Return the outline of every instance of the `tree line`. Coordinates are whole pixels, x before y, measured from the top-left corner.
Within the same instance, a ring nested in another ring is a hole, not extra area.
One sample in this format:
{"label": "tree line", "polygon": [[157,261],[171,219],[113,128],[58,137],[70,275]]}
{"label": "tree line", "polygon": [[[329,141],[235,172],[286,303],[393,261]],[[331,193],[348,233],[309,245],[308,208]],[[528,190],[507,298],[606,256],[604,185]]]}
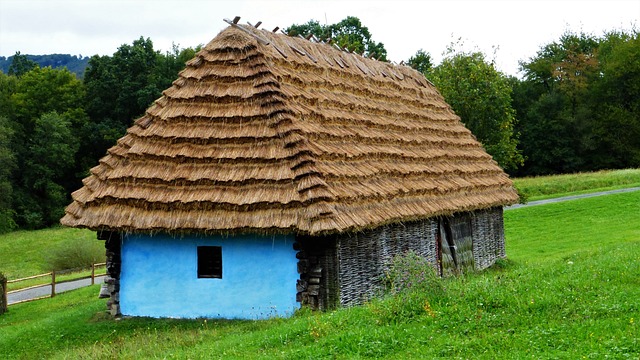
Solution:
{"label": "tree line", "polygon": [[[602,36],[567,32],[556,41],[544,46],[532,57],[519,63],[525,77],[521,79],[499,72],[483,52],[461,52],[459,44],[451,44],[440,64],[434,65],[429,53],[419,49],[406,63],[422,73],[434,83],[457,114],[499,164],[512,175],[537,175],[640,166],[640,39],[637,31],[609,31]],[[184,65],[201,47],[177,48],[164,53],[154,50],[151,39],[142,37],[129,44],[121,45],[112,56],[94,56],[89,59],[84,78],[80,79],[65,68],[42,67],[19,52],[14,56],[6,74],[0,71],[0,233],[16,229],[36,229],[57,224],[70,200],[70,193],[81,186],[81,180],[132,123],[173,82]],[[319,39],[332,42],[345,49],[384,61],[387,57],[384,44],[374,41],[368,29],[355,17],[349,17],[336,24],[322,25],[316,21],[290,26],[286,31],[293,36],[315,36]]]}
{"label": "tree line", "polygon": [[520,79],[500,73],[482,52],[464,52],[448,49],[441,64],[432,67],[429,54],[420,51],[409,60],[409,64],[431,79],[468,128],[474,133],[494,159],[513,176],[529,176],[636,167],[640,166],[640,38],[637,31],[610,31],[599,37],[590,34],[566,32],[558,40],[543,46],[535,55],[519,64],[524,77]]}
{"label": "tree line", "polygon": [[82,186],[81,180],[88,175],[88,171],[125,132],[135,118],[143,114],[146,109],[177,77],[178,72],[184,68],[185,62],[194,56],[199,47],[180,49],[175,45],[171,52],[161,53],[154,50],[152,41],[141,37],[132,43],[123,45],[111,56],[91,56],[83,81],[65,68],[41,67],[27,56],[17,53],[13,58],[7,74],[0,72],[0,233],[17,229],[35,229],[56,225],[64,213],[64,207],[70,202],[70,193]]}
{"label": "tree line", "polygon": [[66,68],[78,77],[82,79],[90,58],[86,56],[79,55],[59,54],[37,55],[22,55],[19,51],[16,55],[7,57],[0,56],[0,71],[11,75],[10,69],[14,61],[14,56],[19,56],[23,60],[27,60],[36,63],[39,67]]}

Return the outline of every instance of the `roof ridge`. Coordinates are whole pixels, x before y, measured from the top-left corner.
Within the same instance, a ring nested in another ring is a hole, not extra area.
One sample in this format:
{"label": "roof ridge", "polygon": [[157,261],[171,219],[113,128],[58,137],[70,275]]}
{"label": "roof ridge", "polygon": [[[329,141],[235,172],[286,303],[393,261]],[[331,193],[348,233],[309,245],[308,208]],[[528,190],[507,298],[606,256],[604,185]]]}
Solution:
{"label": "roof ridge", "polygon": [[[387,65],[391,70],[389,75],[382,71],[382,75],[386,77],[395,77],[400,80],[404,80],[404,75],[408,75],[420,85],[427,87],[421,82],[425,82],[434,88],[435,86],[426,76],[413,68],[403,61],[399,64],[389,61],[383,61],[371,56],[365,56],[341,47],[331,41],[323,42],[311,34],[306,37],[299,35],[295,37],[288,35],[284,30],[280,30],[282,34],[290,39],[301,40],[311,44],[320,44],[354,57],[356,67],[366,75],[370,71],[365,64],[357,63],[363,60],[371,62],[376,62]],[[289,58],[284,50],[275,43],[271,37],[276,36],[282,36],[276,32],[281,28],[277,27],[270,31],[258,27],[263,23],[260,21],[254,25],[248,22],[247,25],[237,23],[241,19],[237,15],[233,20],[223,19],[230,27],[238,29],[255,38],[258,43],[266,46],[270,45],[285,58]],[[303,49],[301,49],[294,44],[287,42],[287,45],[295,52],[302,56],[308,56],[315,64],[320,60],[316,57]],[[340,60],[335,61],[342,68],[350,66]],[[325,58],[326,62],[331,62],[330,60]]]}

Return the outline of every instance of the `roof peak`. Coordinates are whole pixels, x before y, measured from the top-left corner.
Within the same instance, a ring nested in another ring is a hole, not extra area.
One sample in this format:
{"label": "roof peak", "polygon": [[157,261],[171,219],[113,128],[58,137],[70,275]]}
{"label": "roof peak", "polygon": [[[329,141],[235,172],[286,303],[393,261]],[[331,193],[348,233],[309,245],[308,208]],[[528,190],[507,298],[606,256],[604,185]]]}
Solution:
{"label": "roof peak", "polygon": [[[240,18],[236,17],[232,20],[224,19],[230,26],[222,31],[221,35],[231,29],[235,30],[236,34],[245,34],[246,38],[255,40],[254,45],[262,47],[259,52],[266,54],[273,58],[281,58],[287,61],[334,69],[362,75],[386,81],[390,80],[397,83],[410,82],[412,86],[435,89],[435,85],[430,81],[423,74],[403,63],[399,64],[379,60],[348,51],[334,44],[320,41],[316,42],[313,37],[306,38],[301,36],[289,36],[283,31],[278,32],[279,28],[277,27],[271,31],[261,29],[250,23],[246,25],[237,23]],[[202,50],[214,50],[214,48],[227,47],[234,48],[228,40],[233,40],[234,36],[227,36],[224,43],[213,44],[223,39],[217,37]],[[236,43],[235,46],[246,47],[246,43]],[[236,36],[234,42],[240,40]]]}
{"label": "roof peak", "polygon": [[[258,28],[262,25],[262,21],[258,21],[255,25],[247,21],[247,25],[239,24],[238,23],[242,17],[236,15],[232,21],[226,18],[222,20],[232,27],[239,29],[252,36],[257,40],[264,45],[269,45],[270,41],[252,31],[252,29],[261,30]],[[363,57],[364,58],[380,61],[379,59],[373,56],[365,56],[342,47],[335,43],[330,39],[326,41],[319,39],[313,34],[309,34],[306,36],[299,35],[296,37],[312,42],[330,45],[341,51],[351,54],[355,54]],[[276,34],[279,29],[281,33],[290,37],[295,37],[290,35],[278,26],[277,26],[270,32]],[[408,66],[402,61],[397,65],[404,66]],[[384,61],[386,63],[394,64],[396,63]],[[262,31],[268,31],[263,29],[262,29]]]}

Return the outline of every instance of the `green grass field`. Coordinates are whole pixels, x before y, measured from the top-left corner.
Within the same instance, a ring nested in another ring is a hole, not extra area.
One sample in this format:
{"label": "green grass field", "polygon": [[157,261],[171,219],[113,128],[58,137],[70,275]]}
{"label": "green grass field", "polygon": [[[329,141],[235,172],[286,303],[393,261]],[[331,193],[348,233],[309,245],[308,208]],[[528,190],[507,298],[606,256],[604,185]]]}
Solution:
{"label": "green grass field", "polygon": [[55,249],[78,240],[82,240],[101,251],[104,251],[104,243],[100,241],[96,240],[95,232],[87,230],[58,227],[56,228],[33,231],[18,231],[0,235],[0,272],[2,272],[10,279],[20,278],[43,273],[51,270],[47,268],[47,258],[53,249]]}
{"label": "green grass field", "polygon": [[524,193],[529,201],[539,200],[558,197],[625,188],[636,187],[640,187],[640,169],[626,169],[622,170],[611,170],[587,173],[518,178],[513,179],[514,184],[521,194]]}
{"label": "green grass field", "polygon": [[[22,278],[50,272],[50,258],[55,252],[64,250],[71,253],[80,247],[77,242],[81,242],[81,248],[87,251],[104,254],[104,242],[96,240],[95,232],[87,230],[58,227],[56,228],[33,231],[18,231],[0,235],[0,270],[9,280]],[[51,283],[51,277],[40,278],[13,283],[8,286],[9,291],[37,285]],[[90,269],[56,276],[57,282],[91,275]],[[104,267],[97,271],[104,274]],[[104,262],[103,259],[97,262]]]}
{"label": "green grass field", "polygon": [[10,311],[0,317],[0,358],[107,359],[167,358],[172,359],[197,358],[262,358],[365,358],[584,359],[638,359],[640,355],[640,198],[640,192],[634,192],[505,211],[505,222],[508,259],[488,271],[442,280],[443,291],[407,292],[362,306],[323,313],[303,311],[291,318],[254,321],[127,319],[120,321],[109,320],[104,311],[105,301],[97,298],[98,286],[59,295],[55,298],[11,306]]}

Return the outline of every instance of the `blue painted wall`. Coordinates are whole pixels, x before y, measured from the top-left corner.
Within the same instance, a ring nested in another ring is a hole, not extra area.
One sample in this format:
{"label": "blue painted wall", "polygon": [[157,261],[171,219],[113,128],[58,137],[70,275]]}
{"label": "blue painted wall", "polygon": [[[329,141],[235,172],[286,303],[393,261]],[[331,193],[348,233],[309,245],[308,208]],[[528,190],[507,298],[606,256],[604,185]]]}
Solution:
{"label": "blue painted wall", "polygon": [[[123,237],[120,299],[121,311],[124,315],[158,317],[195,318],[199,317],[220,318],[262,319],[277,316],[289,316],[299,305],[296,301],[297,261],[293,247],[294,236],[174,237],[165,235],[127,235]],[[222,246],[223,279],[197,278],[197,246]]]}

